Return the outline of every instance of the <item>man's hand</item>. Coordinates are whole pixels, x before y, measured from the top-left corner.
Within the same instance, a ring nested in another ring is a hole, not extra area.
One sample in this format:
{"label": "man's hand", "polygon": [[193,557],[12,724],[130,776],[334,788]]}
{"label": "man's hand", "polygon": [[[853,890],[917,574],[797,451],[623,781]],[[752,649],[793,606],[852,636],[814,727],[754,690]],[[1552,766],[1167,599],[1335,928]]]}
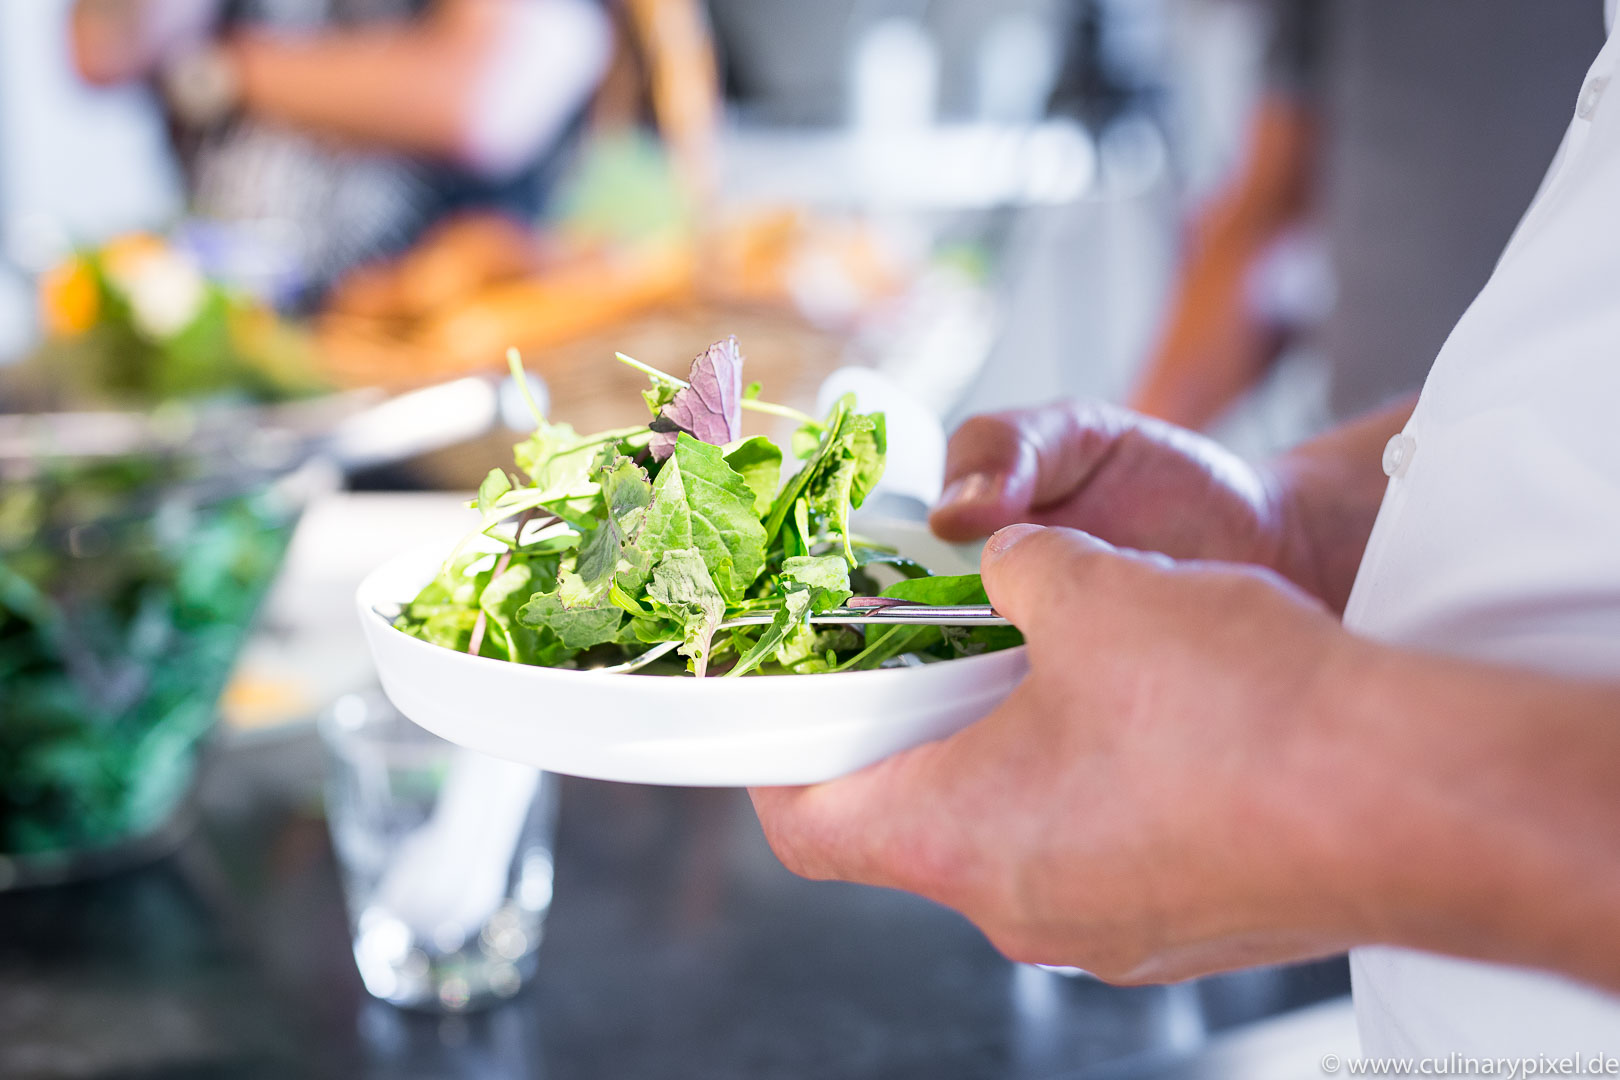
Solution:
{"label": "man's hand", "polygon": [[1157,981],[1383,943],[1552,969],[1620,990],[1620,786],[1620,685],[1581,683],[1386,648],[1351,636],[1319,605],[1268,571],[1118,551],[1072,530],[1015,525],[992,538],[982,563],[989,598],[1026,633],[1031,673],[996,712],[950,737],[892,757],[850,777],[813,787],[755,789],[754,802],[774,851],[796,873],[903,888],[961,910],[1013,959],[1075,965],[1117,982]]}
{"label": "man's hand", "polygon": [[1032,671],[998,711],[950,738],[906,752],[846,779],[806,789],[759,789],[753,798],[773,847],[790,869],[812,877],[849,879],[914,891],[962,911],[1013,959],[1078,965],[1113,981],[1157,981],[1230,967],[1332,952],[1357,939],[1356,904],[1342,874],[1333,823],[1321,817],[1350,779],[1335,770],[1345,754],[1331,704],[1338,689],[1354,679],[1359,646],[1321,606],[1266,570],[1171,561],[1118,550],[1071,530],[1020,526],[1001,531],[986,548],[983,569],[990,598],[1028,637]]}
{"label": "man's hand", "polygon": [[[1116,541],[1196,560],[1121,550],[1072,529],[1012,524],[990,539],[981,565],[990,600],[1026,634],[1031,673],[995,713],[961,731],[826,785],[752,792],[772,848],[797,873],[900,887],[966,913],[1013,959],[1073,964],[1115,981],[1157,981],[1383,943],[1553,969],[1620,990],[1620,793],[1620,685],[1582,683],[1387,648],[1352,636],[1337,624],[1384,485],[1377,452],[1410,412],[1408,402],[1322,437],[1256,474],[1197,438],[1118,410],[1073,406],[971,421],[951,444],[952,493],[933,517],[941,534],[963,538],[1019,519],[1089,528]],[[1317,595],[1321,604],[1276,574],[1279,569]]]}
{"label": "man's hand", "polygon": [[1412,407],[1411,401],[1350,424],[1257,470],[1202,436],[1115,406],[1093,402],[1072,402],[969,419],[952,438],[947,457],[945,494],[930,520],[935,531],[947,539],[968,540],[1014,523],[1057,525],[1083,530],[1118,545],[1172,556],[1253,564],[1275,570],[1337,610],[1342,610],[1384,489],[1380,455],[1386,439],[1400,429]]}
{"label": "man's hand", "polygon": [[1211,558],[1277,567],[1284,541],[1285,493],[1258,472],[1211,441],[1189,431],[1101,402],[1070,402],[1039,408],[972,417],[952,436],[947,455],[945,494],[930,519],[934,530],[945,539],[967,540],[1015,523],[1060,525],[1097,534],[1112,543],[1182,558]]}

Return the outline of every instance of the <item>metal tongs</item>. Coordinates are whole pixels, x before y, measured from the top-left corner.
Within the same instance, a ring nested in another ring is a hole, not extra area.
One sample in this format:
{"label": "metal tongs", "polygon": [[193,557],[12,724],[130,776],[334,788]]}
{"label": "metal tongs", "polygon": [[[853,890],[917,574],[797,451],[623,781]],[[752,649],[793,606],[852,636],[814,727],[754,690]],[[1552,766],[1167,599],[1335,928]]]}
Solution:
{"label": "metal tongs", "polygon": [[[813,625],[960,626],[964,627],[1011,626],[1011,622],[987,604],[969,605],[932,605],[886,597],[852,597],[845,606],[810,615],[808,621]],[[626,673],[636,671],[675,650],[681,643],[672,641],[659,644],[627,662],[594,670],[606,673]],[[716,630],[770,624],[775,616],[774,610],[744,614],[720,623]]]}

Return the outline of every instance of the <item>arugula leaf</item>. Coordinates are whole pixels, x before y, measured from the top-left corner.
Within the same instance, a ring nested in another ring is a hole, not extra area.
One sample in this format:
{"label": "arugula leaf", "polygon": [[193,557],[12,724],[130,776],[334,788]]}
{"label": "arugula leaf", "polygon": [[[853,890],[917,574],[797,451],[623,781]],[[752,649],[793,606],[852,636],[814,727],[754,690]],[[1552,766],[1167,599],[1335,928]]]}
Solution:
{"label": "arugula leaf", "polygon": [[811,487],[809,507],[824,517],[833,532],[842,539],[846,559],[855,566],[849,526],[850,513],[863,503],[866,496],[881,477],[884,465],[885,430],[881,415],[872,416],[849,413],[825,459],[819,488]]}
{"label": "arugula leaf", "polygon": [[582,544],[572,573],[567,574],[564,599],[571,606],[594,603],[605,594],[619,568],[625,547],[634,537],[652,500],[653,489],[645,470],[628,458],[620,456],[602,468],[598,482],[601,495],[601,516]]}
{"label": "arugula leaf", "polygon": [[754,510],[755,494],[743,478],[725,462],[720,449],[681,433],[673,455],[662,466],[653,487],[652,504],[647,508],[635,546],[653,560],[675,550],[694,549],[702,556],[709,574],[727,599],[739,599],[765,568],[765,532]]}
{"label": "arugula leaf", "polygon": [[589,454],[580,452],[585,445],[596,445],[597,440],[581,438],[568,423],[554,424],[548,423],[537,427],[529,437],[514,446],[514,458],[518,468],[530,477],[530,486],[538,490],[563,492],[574,490],[588,482],[592,462]]}
{"label": "arugula leaf", "polygon": [[504,470],[498,468],[491,470],[479,487],[475,505],[480,514],[488,514],[499,499],[513,488],[511,482]]}
{"label": "arugula leaf", "polygon": [[624,613],[617,607],[608,605],[570,607],[564,603],[558,592],[534,594],[519,610],[518,619],[526,626],[548,629],[567,651],[573,654],[617,639]]}
{"label": "arugula leaf", "polygon": [[422,622],[446,610],[463,610],[476,607],[477,597],[488,580],[489,570],[472,573],[472,567],[487,559],[493,565],[493,557],[484,553],[469,553],[454,555],[433,579],[406,608],[406,615],[411,621]]}
{"label": "arugula leaf", "polygon": [[[778,496],[766,521],[767,543],[773,545],[780,535],[785,554],[808,550],[817,537],[810,535],[813,523],[822,523],[844,544],[846,561],[856,566],[849,526],[849,516],[881,478],[886,447],[886,430],[880,414],[868,415],[854,413],[854,395],[845,395],[833,408],[814,453]],[[791,513],[795,536],[783,535]],[[802,500],[806,507],[802,511],[797,504]]]}
{"label": "arugula leaf", "polygon": [[782,453],[768,438],[756,436],[742,442],[725,455],[725,462],[741,476],[754,493],[754,513],[762,517],[769,511],[780,484]]}
{"label": "arugula leaf", "polygon": [[807,554],[811,549],[813,537],[810,522],[808,501],[802,497],[795,502],[793,509],[793,548],[795,554]]}
{"label": "arugula leaf", "polygon": [[[849,409],[849,400],[847,395],[836,403],[825,424],[819,441],[809,455],[809,459],[779,492],[764,523],[767,547],[774,545],[789,515],[795,512],[795,505],[805,493],[838,438],[838,432]],[[810,537],[800,534],[807,547]]]}
{"label": "arugula leaf", "polygon": [[399,624],[401,629],[413,636],[456,651],[466,651],[479,612],[478,599],[491,576],[488,570],[468,573],[470,565],[487,556],[469,555],[459,557],[441,571],[402,612]]}
{"label": "arugula leaf", "polygon": [[[590,511],[600,492],[597,484],[591,478],[598,450],[629,439],[642,429],[612,431],[588,438],[579,438],[568,424],[541,424],[529,438],[514,447],[514,455],[520,468],[531,478],[530,487],[512,488],[509,477],[495,469],[484,479],[473,505],[480,513],[479,525],[453,549],[449,560],[454,561],[468,542],[481,533],[513,545],[513,540],[495,533],[499,524],[519,515],[542,508],[563,521],[588,523]],[[500,490],[503,480],[507,489]]]}
{"label": "arugula leaf", "polygon": [[960,575],[943,575],[913,578],[897,582],[882,591],[881,596],[934,605],[946,606],[988,603],[980,574]]}
{"label": "arugula leaf", "polygon": [[485,586],[479,598],[479,606],[487,619],[486,647],[495,646],[504,659],[521,663],[552,665],[563,661],[570,650],[565,642],[560,649],[554,639],[548,642],[541,631],[521,621],[520,614],[531,596],[554,582],[554,574],[547,574],[542,565],[526,562],[515,562]]}
{"label": "arugula leaf", "polygon": [[850,438],[848,451],[856,461],[856,472],[852,490],[851,506],[858,509],[876,487],[885,472],[887,443],[885,414],[881,413],[864,414],[860,419],[870,423],[858,425]]}
{"label": "arugula leaf", "polygon": [[693,361],[686,387],[679,389],[670,401],[659,409],[650,427],[655,434],[650,445],[654,461],[664,461],[675,451],[678,435],[683,433],[719,447],[729,444],[740,438],[742,390],[741,375],[742,357],[735,335],[713,345]]}
{"label": "arugula leaf", "polygon": [[443,607],[438,609],[422,612],[419,618],[400,627],[407,633],[436,645],[459,652],[466,652],[479,611],[474,607]]}
{"label": "arugula leaf", "polygon": [[848,523],[853,504],[855,482],[857,474],[857,463],[853,457],[841,454],[831,459],[836,463],[827,477],[824,485],[809,502],[809,507],[824,519],[833,533],[841,539],[845,558],[850,566],[856,565],[849,533]]}
{"label": "arugula leaf", "polygon": [[759,639],[726,674],[727,677],[739,677],[751,671],[780,648],[785,640],[793,631],[802,626],[810,611],[812,600],[812,590],[800,587],[784,594],[784,606],[776,612],[772,622],[764,630]]}
{"label": "arugula leaf", "polygon": [[598,491],[594,478],[606,458],[632,453],[650,437],[646,429],[636,427],[612,430],[587,437],[578,436],[569,424],[545,424],[514,448],[515,461],[532,482],[526,489],[514,489],[491,506],[496,522],[528,508],[542,506],[566,520],[575,520],[590,511]]}
{"label": "arugula leaf", "polygon": [[821,446],[827,429],[832,425],[821,427],[805,424],[796,429],[790,439],[790,448],[794,456],[802,461],[811,458]]}
{"label": "arugula leaf", "polygon": [[647,594],[654,601],[663,606],[682,627],[683,639],[679,652],[691,660],[694,673],[699,677],[705,676],[714,634],[724,617],[726,605],[701,552],[694,548],[667,550],[654,570]]}
{"label": "arugula leaf", "polygon": [[[786,670],[804,672],[828,669],[823,657],[825,650],[819,645],[825,635],[809,624],[802,622],[793,627],[776,650],[775,661]],[[861,638],[852,632],[844,631],[853,647],[857,650],[861,647]]]}
{"label": "arugula leaf", "polygon": [[836,556],[804,556],[791,558],[784,561],[782,575],[785,581],[805,588],[811,595],[811,609],[817,613],[843,604],[851,595],[849,568],[844,560]]}
{"label": "arugula leaf", "polygon": [[[782,662],[781,652],[790,637],[801,629],[808,630],[807,620],[811,614],[837,607],[850,597],[848,565],[838,556],[792,557],[784,562],[782,576],[782,606],[756,642],[726,675],[740,676],[754,669],[774,652]],[[788,660],[803,658],[802,649],[799,656],[790,656]]]}

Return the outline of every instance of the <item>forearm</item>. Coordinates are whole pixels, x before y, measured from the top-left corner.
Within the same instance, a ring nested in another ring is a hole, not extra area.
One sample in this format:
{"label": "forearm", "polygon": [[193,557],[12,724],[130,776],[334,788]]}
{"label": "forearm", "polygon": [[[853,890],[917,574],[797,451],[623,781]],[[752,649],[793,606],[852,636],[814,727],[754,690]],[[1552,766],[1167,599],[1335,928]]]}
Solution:
{"label": "forearm", "polygon": [[1283,524],[1284,541],[1277,569],[1340,613],[1344,609],[1388,482],[1382,468],[1382,452],[1389,438],[1401,430],[1416,405],[1416,395],[1346,424],[1300,446],[1272,462],[1267,473]]}
{"label": "forearm", "polygon": [[532,160],[564,130],[597,86],[612,51],[612,27],[605,13],[590,0],[549,0],[545,4],[514,0],[444,0],[427,19],[401,26],[363,29],[304,38],[262,35],[240,36],[230,44],[245,110],[312,133],[453,161],[470,170],[493,176],[508,176]]}
{"label": "forearm", "polygon": [[1246,295],[1246,285],[1260,245],[1244,242],[1231,247],[1219,243],[1194,256],[1177,287],[1164,333],[1129,399],[1131,409],[1195,430],[1205,428],[1245,394],[1273,364],[1283,345],[1282,336],[1255,317]]}
{"label": "forearm", "polygon": [[[450,0],[422,22],[293,35],[243,29],[224,42],[240,106],[254,114],[309,131],[443,157],[456,157],[463,149],[461,137],[478,67],[499,34],[503,5],[482,0]],[[72,13],[71,34],[75,59],[82,75],[93,83],[109,85],[150,76],[191,38],[200,45],[215,5],[209,0],[79,0]],[[179,20],[174,13],[182,9],[195,13],[190,20]]]}
{"label": "forearm", "polygon": [[1348,937],[1494,961],[1542,967],[1620,990],[1620,704],[1620,685],[1577,682],[1357,643],[1354,679],[1335,692],[1329,724],[1339,752],[1331,758],[1333,780],[1317,777],[1316,791],[1330,790],[1323,834],[1334,836],[1345,906],[1356,922]]}
{"label": "forearm", "polygon": [[314,133],[442,158],[457,158],[464,150],[462,135],[479,61],[488,45],[485,32],[473,27],[450,35],[432,30],[403,27],[295,37],[258,33],[237,34],[227,45],[239,83],[240,104],[248,113]]}
{"label": "forearm", "polygon": [[1228,189],[1215,199],[1190,230],[1186,262],[1172,300],[1163,335],[1131,397],[1131,408],[1194,429],[1205,426],[1245,393],[1275,361],[1284,337],[1258,314],[1248,292],[1254,267],[1283,233],[1298,222],[1310,201],[1315,120],[1309,107],[1287,95],[1273,95],[1257,106],[1244,168]]}

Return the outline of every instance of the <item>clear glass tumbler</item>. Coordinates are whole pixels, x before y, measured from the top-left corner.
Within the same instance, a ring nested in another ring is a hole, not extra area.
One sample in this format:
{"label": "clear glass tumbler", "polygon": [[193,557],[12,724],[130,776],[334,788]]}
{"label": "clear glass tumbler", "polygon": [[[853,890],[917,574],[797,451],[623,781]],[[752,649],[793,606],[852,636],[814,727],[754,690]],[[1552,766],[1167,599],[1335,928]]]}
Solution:
{"label": "clear glass tumbler", "polygon": [[410,722],[376,691],[342,697],[319,721],[327,753],[326,808],[349,913],[355,962],[369,993],[402,1007],[458,1012],[512,997],[532,974],[552,891],[556,780],[545,773],[454,746]]}

